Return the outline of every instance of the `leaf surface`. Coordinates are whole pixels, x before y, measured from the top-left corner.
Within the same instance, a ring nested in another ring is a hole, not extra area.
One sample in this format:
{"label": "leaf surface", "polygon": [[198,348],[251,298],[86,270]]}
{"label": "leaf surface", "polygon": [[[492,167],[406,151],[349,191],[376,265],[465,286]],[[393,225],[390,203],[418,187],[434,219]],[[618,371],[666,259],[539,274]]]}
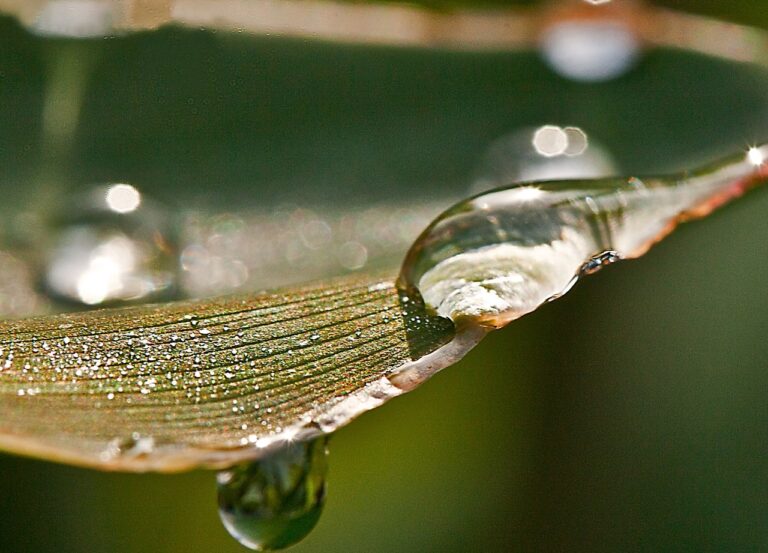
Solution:
{"label": "leaf surface", "polygon": [[105,469],[174,471],[200,466],[216,467],[259,456],[286,441],[333,430],[360,413],[402,392],[386,379],[399,369],[451,340],[454,326],[447,320],[427,317],[418,299],[403,300],[392,279],[346,278],[319,285],[260,295],[90,312],[0,323],[0,447],[14,452]]}

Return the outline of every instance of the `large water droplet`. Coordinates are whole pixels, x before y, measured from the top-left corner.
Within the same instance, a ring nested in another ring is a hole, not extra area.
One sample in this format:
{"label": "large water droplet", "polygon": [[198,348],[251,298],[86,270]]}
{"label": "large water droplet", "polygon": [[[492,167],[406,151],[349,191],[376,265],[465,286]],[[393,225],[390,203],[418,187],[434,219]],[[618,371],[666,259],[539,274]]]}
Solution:
{"label": "large water droplet", "polygon": [[240,465],[221,472],[217,476],[219,511],[222,522],[230,534],[243,545],[253,550],[262,551],[282,549],[298,542],[308,535],[319,519],[324,504],[327,467],[327,436],[310,441],[290,444],[265,459]]}
{"label": "large water droplet", "polygon": [[[702,216],[765,178],[768,171],[765,165],[756,165],[757,154],[751,153],[688,174],[648,179],[607,179],[530,183],[495,190],[458,204],[435,220],[413,245],[402,268],[400,283],[406,290],[414,288],[420,292],[428,308],[456,322],[467,320],[487,327],[498,327],[534,310],[543,303],[566,292],[579,275],[591,273],[618,259],[639,256],[681,221]],[[768,145],[758,149],[761,156],[768,150]]]}
{"label": "large water droplet", "polygon": [[135,187],[123,183],[95,188],[83,197],[78,197],[61,217],[45,260],[44,281],[46,290],[57,299],[91,306],[110,303],[170,298],[173,294],[177,277],[176,245],[167,213],[140,193]]}

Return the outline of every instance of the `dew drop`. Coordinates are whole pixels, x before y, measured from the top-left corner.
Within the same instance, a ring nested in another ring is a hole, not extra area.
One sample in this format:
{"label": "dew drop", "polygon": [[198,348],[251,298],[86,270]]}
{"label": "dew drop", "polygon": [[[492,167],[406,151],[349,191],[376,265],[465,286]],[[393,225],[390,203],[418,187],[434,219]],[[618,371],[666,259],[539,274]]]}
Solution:
{"label": "dew drop", "polygon": [[217,478],[219,513],[225,528],[242,545],[256,551],[266,551],[282,549],[294,544],[306,537],[315,526],[321,514],[324,502],[327,467],[327,436],[312,441],[291,443],[268,457],[254,462],[239,465],[218,473]]}
{"label": "dew drop", "polygon": [[170,299],[174,296],[178,273],[175,242],[166,211],[145,196],[135,187],[121,183],[95,187],[85,194],[73,198],[59,217],[56,232],[56,239],[46,254],[44,281],[46,291],[56,299],[83,305],[93,306],[111,303]]}
{"label": "dew drop", "polygon": [[[618,173],[615,162],[606,148],[584,130],[578,127],[568,126],[563,127],[548,124],[537,127],[526,127],[513,131],[494,140],[488,147],[476,169],[469,193],[476,194],[517,182],[533,182],[557,179],[596,178],[609,176]],[[548,139],[547,135],[556,135]]]}
{"label": "dew drop", "polygon": [[[420,291],[428,310],[457,322],[468,322],[491,328],[498,328],[567,292],[580,275],[590,274],[619,259],[639,257],[680,222],[703,216],[766,178],[764,169],[751,163],[748,156],[739,155],[728,160],[686,174],[644,179],[610,178],[526,183],[493,190],[458,204],[436,219],[413,245],[402,267],[399,284],[403,289]],[[768,147],[758,148],[764,154]]]}

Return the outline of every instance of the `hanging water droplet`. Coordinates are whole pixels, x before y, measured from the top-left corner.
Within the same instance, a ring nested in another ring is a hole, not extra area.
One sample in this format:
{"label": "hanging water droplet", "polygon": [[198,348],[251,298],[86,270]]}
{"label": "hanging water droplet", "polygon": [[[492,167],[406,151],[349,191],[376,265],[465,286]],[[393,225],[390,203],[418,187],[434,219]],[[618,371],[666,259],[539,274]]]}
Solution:
{"label": "hanging water droplet", "polygon": [[125,184],[116,184],[95,188],[83,197],[78,197],[60,219],[52,246],[48,249],[44,277],[45,288],[54,298],[91,306],[108,303],[171,298],[175,289],[177,276],[176,247],[166,213],[153,202],[149,201],[135,187]]}
{"label": "hanging water droplet", "polygon": [[298,542],[308,535],[319,519],[324,504],[327,467],[327,437],[323,436],[314,440],[290,444],[266,458],[250,463],[242,464],[221,472],[217,476],[219,512],[222,521],[228,532],[243,545],[253,550],[262,551],[282,549]]}

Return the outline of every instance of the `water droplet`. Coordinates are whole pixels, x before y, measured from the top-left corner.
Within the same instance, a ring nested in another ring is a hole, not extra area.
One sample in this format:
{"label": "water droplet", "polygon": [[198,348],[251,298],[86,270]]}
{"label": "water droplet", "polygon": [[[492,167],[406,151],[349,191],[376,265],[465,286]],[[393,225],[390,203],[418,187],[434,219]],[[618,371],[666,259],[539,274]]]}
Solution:
{"label": "water droplet", "polygon": [[264,459],[250,463],[242,464],[221,472],[217,476],[219,512],[222,522],[230,534],[245,547],[259,551],[283,549],[298,542],[308,535],[319,519],[324,504],[327,467],[327,437],[323,436],[312,441],[291,443]]}
{"label": "water droplet", "polygon": [[765,169],[751,162],[748,156],[740,155],[726,161],[691,173],[651,179],[616,178],[529,183],[494,190],[456,205],[434,221],[413,245],[403,266],[399,283],[402,289],[420,291],[427,308],[458,323],[461,319],[489,327],[500,327],[566,292],[580,275],[592,273],[619,259],[639,256],[682,221],[703,216],[765,178]]}
{"label": "water droplet", "polygon": [[90,193],[75,199],[62,216],[57,227],[53,245],[47,254],[44,282],[48,293],[57,299],[90,306],[110,303],[167,299],[173,296],[177,278],[176,246],[169,226],[167,213],[142,195],[135,187],[124,184],[93,188]]}
{"label": "water droplet", "polygon": [[149,436],[142,436],[139,432],[134,432],[130,435],[122,438],[115,438],[108,443],[105,449],[101,454],[101,458],[107,460],[119,456],[131,457],[132,456],[141,456],[149,454],[155,449],[155,441],[153,437]]}
{"label": "water droplet", "polygon": [[616,166],[607,149],[581,128],[569,126],[544,125],[536,128],[523,128],[503,136],[492,142],[483,156],[477,169],[470,189],[471,193],[479,193],[517,182],[533,182],[558,179],[591,178],[606,177],[617,173]]}
{"label": "water droplet", "polygon": [[566,16],[550,25],[543,34],[541,42],[541,54],[554,71],[566,78],[579,81],[603,81],[621,76],[633,66],[639,55],[640,43],[629,23],[618,18],[608,17],[572,17]]}
{"label": "water droplet", "polygon": [[604,251],[594,256],[585,263],[580,270],[580,274],[586,275],[593,274],[608,265],[616,262],[621,259],[620,255],[614,251]]}

